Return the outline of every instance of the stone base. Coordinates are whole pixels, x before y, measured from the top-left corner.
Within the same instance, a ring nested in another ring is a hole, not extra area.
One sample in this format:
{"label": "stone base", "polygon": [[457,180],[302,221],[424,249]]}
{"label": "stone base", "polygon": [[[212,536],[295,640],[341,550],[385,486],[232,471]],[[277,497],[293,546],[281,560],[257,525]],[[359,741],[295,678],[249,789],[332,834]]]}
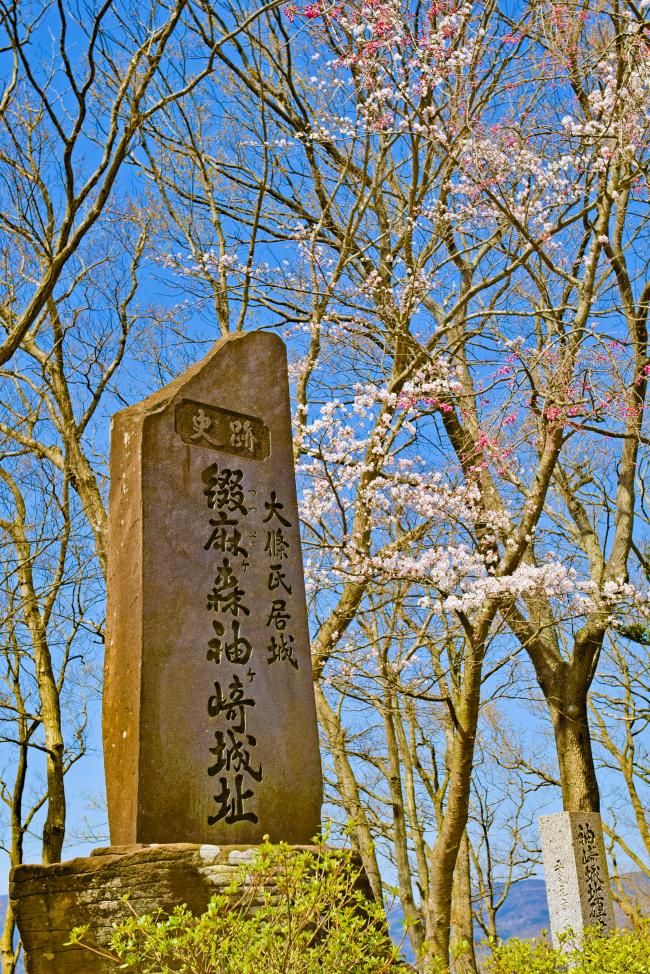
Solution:
{"label": "stone base", "polygon": [[72,928],[88,924],[90,929],[84,941],[102,947],[107,946],[114,925],[131,913],[121,898],[128,894],[131,908],[139,914],[159,909],[168,912],[183,902],[197,915],[204,911],[212,895],[230,883],[238,867],[257,852],[255,847],[183,844],[118,846],[93,850],[92,856],[52,865],[22,865],[13,869],[10,878],[10,897],[25,953],[26,974],[117,974],[119,966],[77,946],[65,946]]}

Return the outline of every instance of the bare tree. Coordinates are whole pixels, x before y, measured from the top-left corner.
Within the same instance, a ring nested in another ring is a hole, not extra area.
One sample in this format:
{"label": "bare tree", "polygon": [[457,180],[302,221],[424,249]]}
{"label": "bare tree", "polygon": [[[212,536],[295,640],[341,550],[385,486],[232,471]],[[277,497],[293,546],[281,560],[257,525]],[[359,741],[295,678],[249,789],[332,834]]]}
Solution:
{"label": "bare tree", "polygon": [[[84,668],[91,655],[88,635],[97,624],[93,611],[97,593],[92,571],[93,549],[82,543],[83,535],[74,531],[74,511],[70,502],[70,489],[65,476],[50,480],[41,466],[26,454],[5,456],[0,471],[0,530],[2,534],[2,632],[1,659],[3,690],[0,700],[0,730],[4,759],[0,793],[8,818],[8,842],[2,845],[13,866],[23,862],[26,836],[42,818],[42,858],[45,863],[59,862],[66,828],[65,774],[86,753],[86,697]],[[14,920],[9,906],[2,938],[2,974],[13,974],[18,955],[14,947]]]}
{"label": "bare tree", "polygon": [[473,778],[473,795],[468,828],[473,887],[473,915],[475,923],[492,944],[499,941],[497,917],[516,884],[535,875],[540,863],[535,816],[540,804],[535,800],[539,785],[531,781],[521,759],[503,763],[503,741],[508,740],[511,751],[517,749],[517,732],[497,702],[485,708],[483,732]]}
{"label": "bare tree", "polygon": [[[25,0],[4,0],[0,8],[1,46],[10,69],[2,95],[0,118],[2,147],[0,154],[7,202],[1,224],[5,240],[3,275],[5,290],[2,318],[5,335],[0,350],[0,364],[7,363],[30,333],[37,333],[50,302],[69,287],[80,267],[80,247],[90,238],[113,192],[144,123],[166,106],[188,94],[211,71],[214,48],[208,5],[190,0],[177,0],[169,5],[153,0],[145,5],[102,0],[91,13],[84,5],[43,4]],[[197,32],[207,47],[199,67],[187,59],[187,43],[195,43]],[[41,48],[47,32],[52,32],[49,50]]]}

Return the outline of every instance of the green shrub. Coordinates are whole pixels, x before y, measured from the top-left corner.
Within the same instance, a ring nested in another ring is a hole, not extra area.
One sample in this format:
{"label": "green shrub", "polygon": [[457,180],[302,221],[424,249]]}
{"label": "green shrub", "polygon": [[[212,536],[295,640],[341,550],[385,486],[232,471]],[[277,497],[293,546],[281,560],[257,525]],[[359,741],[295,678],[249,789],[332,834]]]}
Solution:
{"label": "green shrub", "polygon": [[[357,887],[359,874],[346,852],[321,849],[318,854],[281,845],[264,844],[251,862],[244,864],[229,888],[212,898],[206,912],[195,918],[185,906],[178,907],[169,918],[159,914],[131,917],[117,926],[110,942],[114,959],[134,974],[281,974],[394,974],[405,969],[388,934],[384,914],[379,904],[369,902]],[[93,949],[85,940],[88,927],[73,930],[70,941]]]}
{"label": "green shrub", "polygon": [[[391,943],[381,905],[368,901],[359,888],[359,873],[347,852],[321,848],[316,852],[266,843],[252,860],[242,865],[229,887],[212,898],[205,913],[195,918],[185,906],[177,907],[170,917],[160,913],[140,916],[135,913],[117,926],[111,939],[112,954],[86,943],[87,927],[72,931],[71,941],[114,960],[117,968],[136,974],[402,974],[413,969],[399,960],[398,949]],[[650,919],[635,931],[618,931],[607,937],[591,932],[582,943],[567,936],[561,951],[547,944],[514,939],[493,947],[491,956],[483,961],[482,974],[650,974]],[[426,974],[443,974],[444,965],[431,958]]]}
{"label": "green shrub", "polygon": [[589,932],[582,943],[568,935],[564,941],[562,950],[556,950],[544,943],[535,943],[513,939],[494,948],[492,955],[486,962],[485,968],[486,974],[558,974],[563,971],[572,974],[650,974],[650,919],[635,931],[619,930],[606,937],[594,932]]}

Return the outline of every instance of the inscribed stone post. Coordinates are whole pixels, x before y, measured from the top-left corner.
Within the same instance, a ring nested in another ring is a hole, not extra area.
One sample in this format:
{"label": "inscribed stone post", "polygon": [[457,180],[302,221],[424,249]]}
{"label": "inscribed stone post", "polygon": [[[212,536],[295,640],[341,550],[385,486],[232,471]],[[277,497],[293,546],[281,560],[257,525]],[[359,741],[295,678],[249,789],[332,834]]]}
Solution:
{"label": "inscribed stone post", "polygon": [[615,924],[612,899],[600,815],[595,812],[563,812],[540,817],[540,832],[552,936],[555,946],[560,946],[559,935],[569,930],[580,937],[586,927],[599,927],[606,932],[615,928]]}
{"label": "inscribed stone post", "polygon": [[262,331],[226,337],[198,364],[158,393],[115,415],[112,428],[107,629],[103,730],[111,843],[162,843],[255,844],[266,834],[273,841],[308,843],[319,829],[322,786],[295,487],[285,346],[279,337]]}

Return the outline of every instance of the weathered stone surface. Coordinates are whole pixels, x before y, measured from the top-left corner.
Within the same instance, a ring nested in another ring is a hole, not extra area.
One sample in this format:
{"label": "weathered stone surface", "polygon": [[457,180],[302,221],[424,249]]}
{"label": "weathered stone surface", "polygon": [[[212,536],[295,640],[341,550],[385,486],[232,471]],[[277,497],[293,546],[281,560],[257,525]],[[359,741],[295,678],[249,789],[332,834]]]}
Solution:
{"label": "weathered stone surface", "polygon": [[319,829],[322,789],[293,464],[285,347],[277,335],[255,332],[223,339],[206,358],[160,392],[114,416],[111,450],[109,573],[103,731],[111,841],[116,844],[170,842],[255,844],[265,835],[294,844],[309,842]]}
{"label": "weathered stone surface", "polygon": [[604,930],[614,929],[615,925],[613,906],[600,815],[594,812],[564,812],[540,817],[539,822],[548,902],[553,942],[558,947],[560,934],[570,929],[579,937],[586,927],[600,926]]}
{"label": "weathered stone surface", "polygon": [[[169,914],[177,904],[186,903],[196,916],[204,911],[212,895],[223,890],[233,879],[237,871],[258,850],[244,846],[202,846],[180,843],[161,846],[138,845],[95,850],[91,856],[49,866],[27,865],[16,867],[10,876],[10,896],[26,956],[26,974],[117,974],[119,966],[80,947],[65,946],[73,927],[88,924],[87,944],[106,949],[114,925],[134,912],[140,914],[160,909]],[[363,874],[360,888],[370,896]],[[120,898],[129,894],[130,910]]]}

